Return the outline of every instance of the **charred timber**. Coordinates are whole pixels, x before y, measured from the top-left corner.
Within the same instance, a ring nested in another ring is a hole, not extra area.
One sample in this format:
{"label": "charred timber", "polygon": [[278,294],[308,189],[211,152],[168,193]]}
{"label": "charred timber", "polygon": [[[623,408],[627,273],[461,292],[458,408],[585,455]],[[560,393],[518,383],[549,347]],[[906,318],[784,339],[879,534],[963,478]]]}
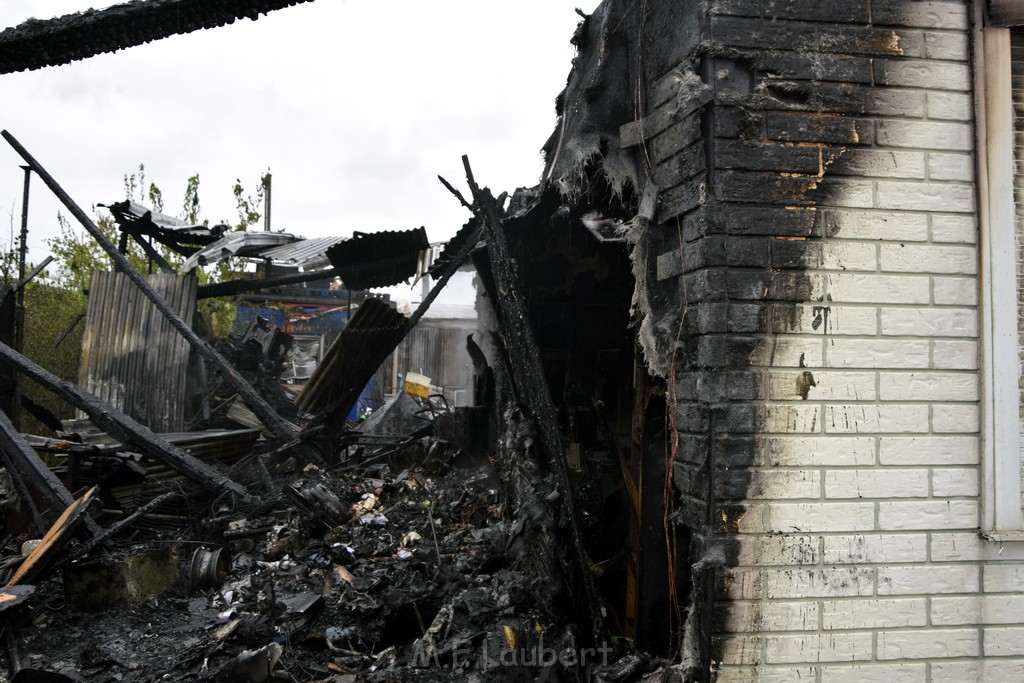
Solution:
{"label": "charred timber", "polygon": [[562,529],[568,529],[568,550],[557,548],[557,552],[565,552],[568,570],[567,583],[577,615],[589,617],[593,642],[604,642],[604,624],[600,609],[601,601],[593,581],[578,522],[578,515],[559,427],[556,421],[557,414],[543,370],[539,348],[529,326],[526,305],[517,283],[497,201],[488,188],[478,187],[467,159],[464,155],[463,161],[473,198],[471,209],[481,222],[497,295],[495,301],[498,312],[500,335],[508,361],[513,387],[538,432],[545,467],[553,472],[561,499],[560,510],[551,508]]}
{"label": "charred timber", "polygon": [[160,312],[203,358],[216,368],[275,437],[285,439],[292,437],[297,431],[295,427],[277,413],[227,361],[224,357],[198,336],[181,317],[167,303],[146,280],[102,233],[88,216],[71,198],[55,180],[9,132],[5,130],[0,133],[21,156],[110,257],[118,270],[122,271],[156,307]]}
{"label": "charred timber", "polygon": [[94,424],[118,440],[133,447],[143,454],[171,467],[202,488],[217,493],[229,493],[250,504],[256,502],[243,487],[201,461],[175,446],[136,421],[77,386],[54,375],[4,344],[0,344],[0,362],[13,367],[71,404],[88,414]]}
{"label": "charred timber", "polygon": [[339,276],[339,271],[334,268],[324,270],[289,274],[257,279],[238,280],[199,286],[197,292],[197,299],[202,299],[229,296],[262,290],[274,287],[296,284]]}

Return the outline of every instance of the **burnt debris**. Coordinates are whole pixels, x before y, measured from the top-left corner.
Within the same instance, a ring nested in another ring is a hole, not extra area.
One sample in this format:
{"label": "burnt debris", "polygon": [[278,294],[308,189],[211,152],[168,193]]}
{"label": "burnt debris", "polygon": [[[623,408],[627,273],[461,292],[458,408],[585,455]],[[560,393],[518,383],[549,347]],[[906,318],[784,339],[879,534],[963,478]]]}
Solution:
{"label": "burnt debris", "polygon": [[[619,424],[622,401],[598,387],[611,352],[572,347],[585,361],[568,372],[551,336],[552,319],[537,325],[536,304],[571,311],[594,304],[561,298],[559,285],[606,275],[605,257],[625,263],[614,218],[596,234],[580,216],[558,218],[594,252],[582,258],[568,246],[537,272],[545,293],[525,281],[515,262],[547,218],[551,194],[539,189],[498,197],[476,183],[466,160],[469,200],[447,183],[473,216],[433,261],[424,229],[308,240],[281,233],[240,233],[189,225],[125,201],[109,205],[123,238],[114,246],[29,153],[4,131],[5,137],[109,254],[118,272],[93,273],[78,384],[60,379],[2,339],[0,371],[36,382],[79,411],[75,420],[46,419],[54,435],[23,434],[0,413],[0,487],[7,514],[0,546],[0,603],[7,655],[0,674],[88,680],[154,680],[303,681],[576,680],[623,681],[672,676],[666,662],[636,651],[626,576],[630,453]],[[431,386],[430,367],[416,367],[371,413],[360,412],[364,394],[407,340],[456,271],[476,268],[482,290],[485,329],[457,339],[476,380],[465,388],[469,406]],[[334,286],[340,279],[347,291],[322,313],[344,321],[337,335],[283,328],[271,309],[252,304],[226,339],[210,339],[195,311],[202,298],[244,293],[258,304],[286,298],[286,287],[309,282]],[[415,311],[400,313],[388,300],[350,289],[391,284],[412,277],[431,277],[433,285]],[[251,257],[263,272],[200,288],[191,268],[229,256]],[[122,254],[131,239],[145,246],[156,273],[143,275]],[[187,258],[180,274],[150,241]],[[613,278],[616,310],[629,303],[623,280]],[[615,383],[634,357],[617,350]]]}

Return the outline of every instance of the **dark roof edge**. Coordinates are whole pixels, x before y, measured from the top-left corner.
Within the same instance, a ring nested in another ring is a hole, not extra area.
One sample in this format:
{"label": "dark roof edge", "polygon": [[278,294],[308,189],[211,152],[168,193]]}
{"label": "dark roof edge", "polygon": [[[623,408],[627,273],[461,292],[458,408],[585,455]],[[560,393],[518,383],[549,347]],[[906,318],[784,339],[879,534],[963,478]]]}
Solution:
{"label": "dark roof edge", "polygon": [[0,74],[31,70],[60,65],[176,35],[229,24],[241,18],[258,19],[261,14],[303,3],[312,0],[135,0],[100,10],[89,10],[46,20],[32,19],[0,32]]}

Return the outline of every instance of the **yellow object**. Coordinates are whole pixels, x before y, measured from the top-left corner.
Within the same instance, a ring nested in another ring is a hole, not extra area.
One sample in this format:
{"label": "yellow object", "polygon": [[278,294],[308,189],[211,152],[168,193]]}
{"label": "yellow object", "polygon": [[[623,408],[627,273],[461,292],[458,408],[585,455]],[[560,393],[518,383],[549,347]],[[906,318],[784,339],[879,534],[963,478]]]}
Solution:
{"label": "yellow object", "polygon": [[430,386],[431,378],[418,373],[406,372],[404,389],[406,393],[423,398],[427,398],[430,393]]}
{"label": "yellow object", "polygon": [[516,643],[516,637],[515,632],[513,628],[507,625],[503,625],[504,638],[507,646],[511,649],[515,649]]}

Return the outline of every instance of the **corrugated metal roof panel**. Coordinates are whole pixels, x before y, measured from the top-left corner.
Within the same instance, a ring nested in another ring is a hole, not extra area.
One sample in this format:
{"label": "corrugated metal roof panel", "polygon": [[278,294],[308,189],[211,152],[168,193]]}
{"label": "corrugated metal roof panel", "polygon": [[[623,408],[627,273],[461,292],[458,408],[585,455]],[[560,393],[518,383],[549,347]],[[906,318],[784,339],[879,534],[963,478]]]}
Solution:
{"label": "corrugated metal roof panel", "polygon": [[[83,335],[78,385],[157,432],[183,430],[188,363],[191,352],[188,343],[171,324],[122,272],[93,271]],[[147,277],[151,285],[183,319],[190,320],[195,309],[197,281],[195,277],[157,272]]]}
{"label": "corrugated metal roof panel", "polygon": [[354,378],[367,373],[365,365],[378,362],[382,348],[393,348],[400,340],[407,318],[383,302],[377,299],[369,299],[362,304],[346,327],[331,346],[296,400],[296,407],[307,412],[319,412],[354,389],[357,395],[362,386],[355,386]]}
{"label": "corrugated metal roof panel", "polygon": [[341,236],[331,236],[297,240],[292,243],[269,249],[260,253],[260,257],[270,259],[274,262],[283,265],[306,268],[319,268],[329,264],[328,258],[325,253],[327,249],[347,239]]}
{"label": "corrugated metal roof panel", "polygon": [[338,243],[327,250],[327,256],[333,266],[340,271],[343,282],[349,289],[360,290],[394,285],[425,272],[427,256],[430,246],[425,229],[421,227],[413,230],[403,231],[386,231],[371,233],[357,233],[350,239]]}

